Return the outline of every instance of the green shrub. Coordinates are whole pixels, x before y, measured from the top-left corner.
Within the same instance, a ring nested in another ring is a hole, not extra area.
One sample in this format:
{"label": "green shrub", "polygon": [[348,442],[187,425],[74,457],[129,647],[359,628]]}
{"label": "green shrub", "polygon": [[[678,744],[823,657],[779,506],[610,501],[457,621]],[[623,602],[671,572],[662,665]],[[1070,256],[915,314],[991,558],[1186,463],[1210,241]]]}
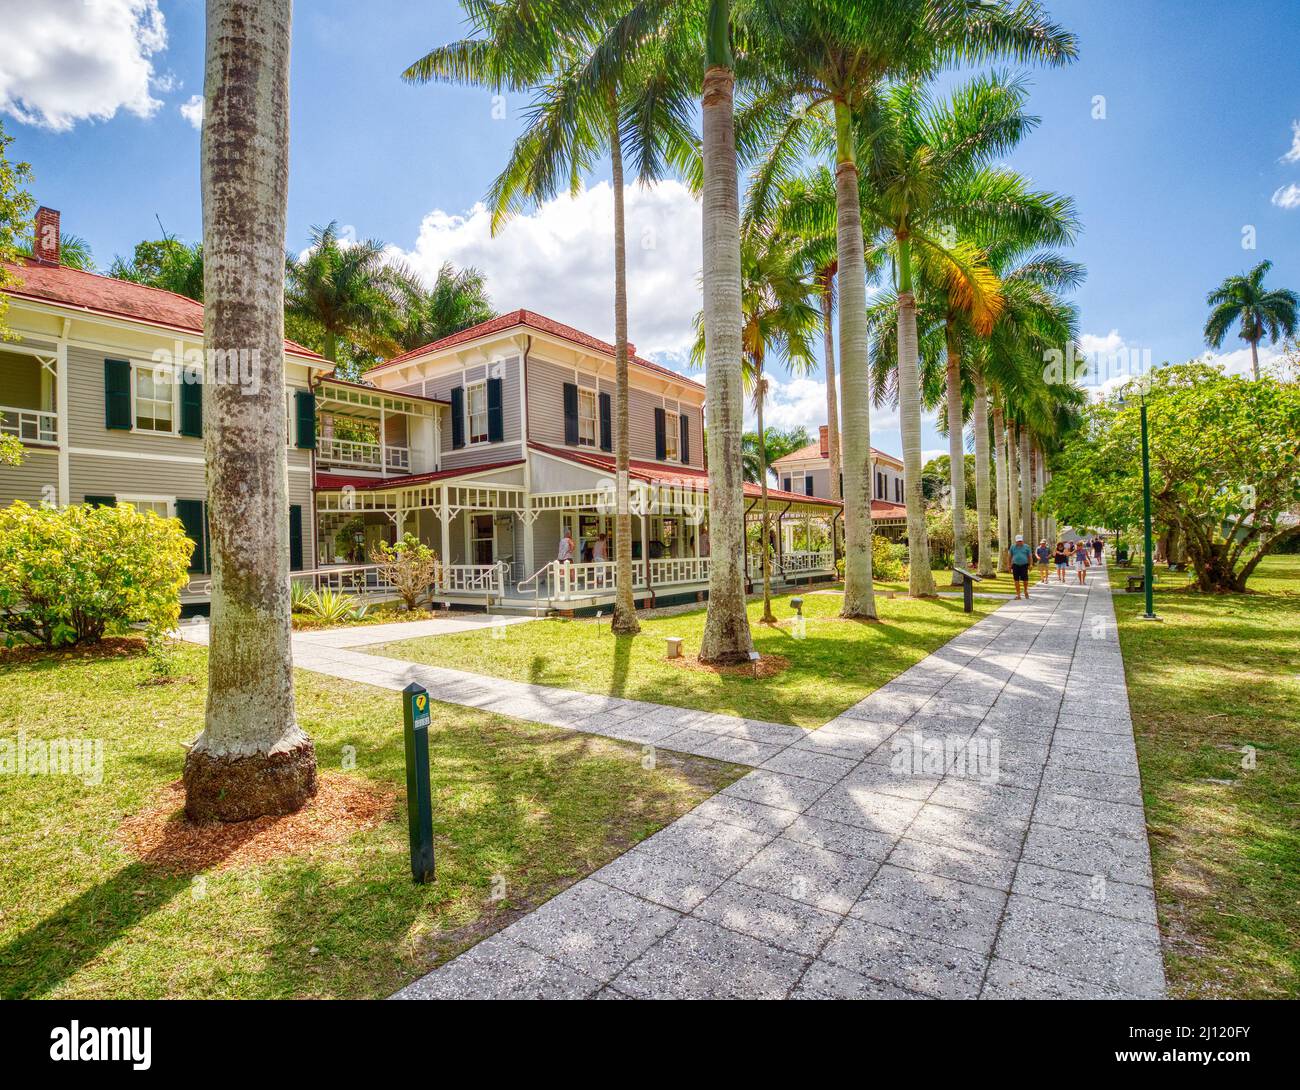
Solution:
{"label": "green shrub", "polygon": [[304,611],[309,615],[328,622],[337,623],[358,620],[365,616],[368,606],[353,596],[328,588],[324,588],[319,591],[311,591],[304,600]]}
{"label": "green shrub", "polygon": [[432,595],[434,586],[439,580],[440,568],[439,559],[432,549],[407,532],[394,546],[380,541],[371,549],[370,562],[377,566],[380,577],[391,585],[409,610],[416,609],[421,600]]}
{"label": "green shrub", "polygon": [[193,547],[178,520],[140,511],[128,505],[95,507],[80,505],[33,508],[20,500],[0,511],[0,630],[7,645],[23,642],[49,647],[98,642],[109,630],[121,630],[133,624],[143,624],[149,633],[159,633],[173,627],[179,619],[179,594],[188,582],[188,566]]}
{"label": "green shrub", "polygon": [[304,613],[308,611],[310,598],[315,593],[311,584],[300,580],[291,580],[290,591],[291,611],[295,613]]}
{"label": "green shrub", "polygon": [[[872,581],[883,581],[896,582],[906,578],[907,572],[904,562],[905,548],[880,534],[873,534],[872,543]],[[836,561],[836,570],[839,578],[844,579],[844,559],[841,555]]]}

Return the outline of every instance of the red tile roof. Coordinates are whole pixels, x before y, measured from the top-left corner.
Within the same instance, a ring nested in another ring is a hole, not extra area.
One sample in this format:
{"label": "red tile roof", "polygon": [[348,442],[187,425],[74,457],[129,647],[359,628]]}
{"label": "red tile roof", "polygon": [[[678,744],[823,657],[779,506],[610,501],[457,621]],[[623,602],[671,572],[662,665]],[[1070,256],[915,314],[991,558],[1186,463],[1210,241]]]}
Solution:
{"label": "red tile roof", "polygon": [[[368,370],[367,374],[375,373],[436,351],[440,351],[482,337],[500,333],[518,326],[523,326],[567,340],[602,355],[614,356],[614,346],[580,330],[531,311],[521,309],[512,311],[399,355]],[[702,384],[697,381],[647,359],[632,354],[630,363],[667,378],[702,388]]]}
{"label": "red tile roof", "polygon": [[[814,442],[773,461],[770,465],[774,468],[790,462],[805,460],[829,460],[827,456],[822,453],[819,442]],[[873,456],[886,461],[891,464],[902,465],[901,460],[872,446],[871,451]]]}
{"label": "red tile roof", "polygon": [[[168,291],[63,266],[56,266],[20,257],[18,264],[4,264],[18,281],[4,289],[6,295],[54,304],[95,314],[123,318],[173,330],[203,333],[203,306],[194,300]],[[286,338],[285,349],[297,356],[323,362],[325,357]]]}
{"label": "red tile roof", "polygon": [[394,477],[372,478],[317,472],[315,476],[315,491],[329,491],[340,490],[349,486],[357,490],[382,490],[420,485],[447,479],[512,467],[524,464],[523,458],[505,461],[426,473]]}
{"label": "red tile roof", "polygon": [[[708,472],[702,468],[636,459],[629,459],[629,473],[632,478],[652,483],[678,485],[707,490]],[[530,449],[608,473],[614,473],[614,459],[612,455],[595,452],[561,449],[530,442]],[[768,495],[770,499],[781,502],[808,502],[829,507],[842,507],[838,501],[791,492],[769,486]],[[761,488],[757,483],[745,482],[743,487],[746,497],[761,498]]]}

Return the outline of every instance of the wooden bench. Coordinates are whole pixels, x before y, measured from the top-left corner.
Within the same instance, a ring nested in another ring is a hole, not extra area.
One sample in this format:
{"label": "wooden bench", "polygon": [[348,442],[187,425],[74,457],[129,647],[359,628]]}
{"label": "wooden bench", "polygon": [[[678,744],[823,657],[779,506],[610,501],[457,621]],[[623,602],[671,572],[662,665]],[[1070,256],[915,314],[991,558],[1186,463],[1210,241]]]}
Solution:
{"label": "wooden bench", "polygon": [[[1126,592],[1134,592],[1144,590],[1144,575],[1128,575],[1126,581]],[[1153,574],[1152,584],[1158,582],[1158,578]]]}

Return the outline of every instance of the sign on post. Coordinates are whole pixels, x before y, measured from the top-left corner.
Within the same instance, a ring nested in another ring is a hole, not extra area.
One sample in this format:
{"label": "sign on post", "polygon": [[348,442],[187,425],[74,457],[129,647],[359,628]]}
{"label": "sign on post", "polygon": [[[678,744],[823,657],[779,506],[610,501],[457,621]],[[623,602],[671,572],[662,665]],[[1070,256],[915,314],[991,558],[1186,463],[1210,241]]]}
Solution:
{"label": "sign on post", "polygon": [[963,611],[969,613],[973,611],[973,582],[982,581],[982,577],[961,567],[954,567],[954,572],[962,578],[963,596]]}
{"label": "sign on post", "polygon": [[433,881],[435,874],[428,734],[431,717],[431,704],[427,689],[412,682],[403,690],[404,728],[409,838],[412,875],[417,885]]}

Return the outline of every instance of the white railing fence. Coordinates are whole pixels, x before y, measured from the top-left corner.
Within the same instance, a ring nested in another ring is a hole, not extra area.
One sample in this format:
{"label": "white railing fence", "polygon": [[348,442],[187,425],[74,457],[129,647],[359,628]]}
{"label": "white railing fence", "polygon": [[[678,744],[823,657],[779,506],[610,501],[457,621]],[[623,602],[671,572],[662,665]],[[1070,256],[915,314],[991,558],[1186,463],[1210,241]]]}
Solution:
{"label": "white railing fence", "polygon": [[373,469],[380,469],[380,447],[377,442],[373,442],[326,437],[317,439],[317,455],[319,460],[331,464]]}
{"label": "white railing fence", "polygon": [[7,434],[26,442],[57,444],[57,428],[58,416],[56,412],[18,408],[0,405],[0,433]]}
{"label": "white railing fence", "polygon": [[436,589],[439,593],[452,594],[462,593],[479,594],[498,598],[504,595],[506,574],[505,565],[501,562],[488,565],[442,565],[441,576]]}

